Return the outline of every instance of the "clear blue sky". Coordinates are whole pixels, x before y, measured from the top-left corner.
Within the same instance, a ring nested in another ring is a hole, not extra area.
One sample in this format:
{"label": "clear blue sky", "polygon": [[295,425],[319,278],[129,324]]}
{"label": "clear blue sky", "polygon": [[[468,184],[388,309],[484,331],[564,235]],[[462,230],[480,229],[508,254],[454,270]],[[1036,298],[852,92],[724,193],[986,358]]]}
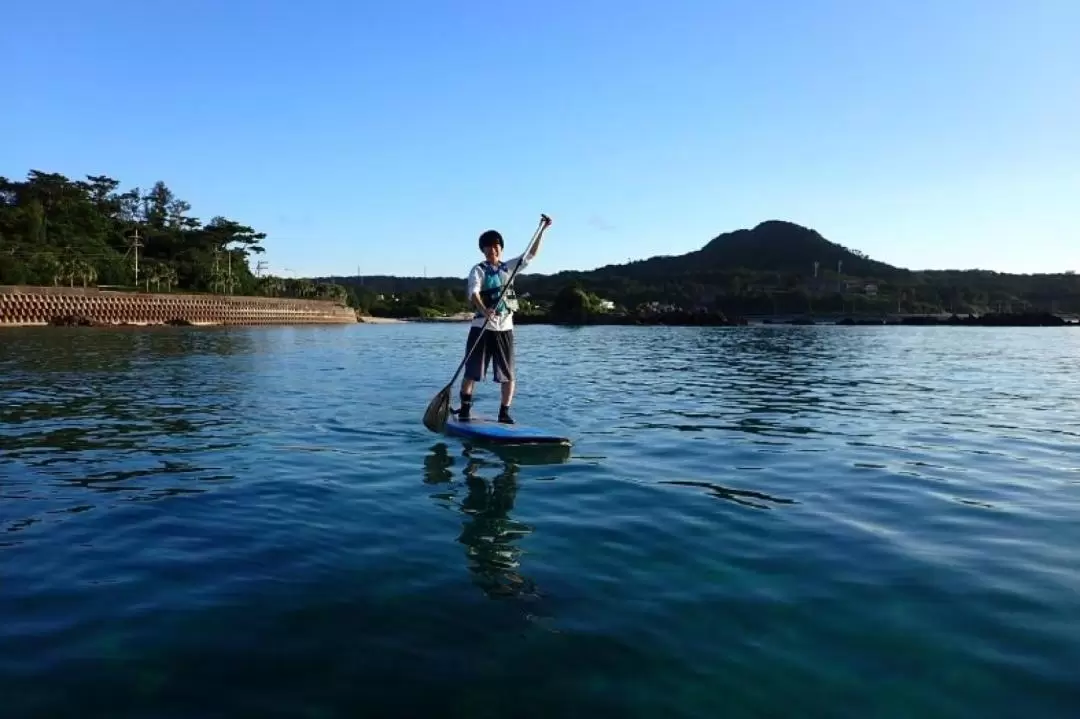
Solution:
{"label": "clear blue sky", "polygon": [[101,173],[144,188],[161,178],[205,220],[218,213],[268,232],[266,260],[275,273],[302,275],[330,273],[464,275],[478,254],[475,237],[488,226],[503,230],[511,252],[520,251],[543,211],[555,218],[533,272],[550,272],[696,249],[718,233],[775,218],[798,222],[881,260],[915,268],[979,267],[1018,272],[1080,269],[1080,6],[1079,0],[699,0],[588,0],[423,2],[200,0],[178,2],[56,0],[48,3],[8,3],[0,29],[5,72],[0,127],[0,174],[21,178],[31,168],[77,176]]}

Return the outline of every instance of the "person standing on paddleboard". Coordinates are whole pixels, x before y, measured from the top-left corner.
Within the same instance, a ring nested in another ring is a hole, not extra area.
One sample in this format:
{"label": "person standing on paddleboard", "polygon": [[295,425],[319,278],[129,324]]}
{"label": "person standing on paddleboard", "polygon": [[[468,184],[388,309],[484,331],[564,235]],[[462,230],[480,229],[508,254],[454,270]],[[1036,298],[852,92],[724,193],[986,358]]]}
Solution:
{"label": "person standing on paddleboard", "polygon": [[[501,386],[501,401],[498,422],[514,424],[509,412],[515,390],[513,313],[518,307],[512,287],[499,299],[505,285],[519,266],[523,269],[538,253],[542,239],[542,232],[524,254],[506,261],[502,260],[503,238],[497,230],[488,230],[480,235],[478,245],[485,258],[471,269],[467,282],[467,295],[475,310],[467,341],[467,350],[479,340],[479,344],[468,358],[460,389],[461,407],[457,417],[462,420],[469,420],[475,385],[485,376],[488,365],[493,364],[493,379]],[[545,224],[549,225],[551,220],[545,216]]]}

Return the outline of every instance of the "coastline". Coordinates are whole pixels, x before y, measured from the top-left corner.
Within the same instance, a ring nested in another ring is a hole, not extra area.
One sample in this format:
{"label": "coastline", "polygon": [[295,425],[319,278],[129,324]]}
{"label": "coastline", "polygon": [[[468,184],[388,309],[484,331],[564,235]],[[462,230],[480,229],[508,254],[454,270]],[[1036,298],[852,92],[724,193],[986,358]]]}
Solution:
{"label": "coastline", "polygon": [[[444,316],[379,317],[362,313],[340,301],[277,297],[178,293],[150,293],[70,287],[0,286],[0,327],[121,327],[344,324],[396,325],[414,323],[469,323],[474,317],[470,311]],[[702,309],[631,313],[603,312],[564,317],[541,313],[516,313],[515,325],[540,324],[558,326],[715,326],[780,325],[899,326],[1080,327],[1080,315],[1039,311],[970,314],[934,313],[805,313],[729,316],[720,311]]]}
{"label": "coastline", "polygon": [[100,289],[96,287],[50,287],[19,285],[2,285],[0,289],[0,327],[53,326],[107,327],[118,326],[170,326],[344,324],[356,324],[356,312],[341,302],[298,298],[234,295],[197,294],[187,292],[151,293]]}
{"label": "coastline", "polygon": [[387,317],[379,317],[357,314],[357,321],[362,324],[392,324],[415,323],[466,323],[472,320],[472,313],[463,312],[458,314],[440,317],[407,317],[403,318]]}
{"label": "coastline", "polygon": [[403,324],[412,322],[413,320],[399,318],[379,317],[375,317],[357,314],[357,320],[359,324]]}
{"label": "coastline", "polygon": [[[963,327],[1080,327],[1080,317],[1042,312],[1020,313],[990,313],[982,315],[910,314],[877,316],[869,315],[778,315],[738,317],[730,318],[718,313],[673,312],[638,316],[611,314],[590,315],[579,321],[555,319],[546,315],[530,314],[515,316],[515,325],[584,326],[636,326],[640,327],[709,326],[726,327],[749,326],[879,326],[902,327],[946,326]],[[364,324],[467,323],[472,317],[466,314],[446,317],[375,317],[358,314],[358,322]]]}

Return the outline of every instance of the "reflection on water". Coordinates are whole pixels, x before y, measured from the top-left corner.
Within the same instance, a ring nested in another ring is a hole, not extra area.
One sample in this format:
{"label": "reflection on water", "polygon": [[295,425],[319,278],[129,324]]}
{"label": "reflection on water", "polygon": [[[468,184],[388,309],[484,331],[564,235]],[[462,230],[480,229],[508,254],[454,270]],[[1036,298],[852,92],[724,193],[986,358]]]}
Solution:
{"label": "reflection on water", "polygon": [[489,480],[480,475],[482,463],[470,458],[464,469],[468,491],[461,504],[461,510],[468,518],[458,539],[465,547],[474,580],[490,598],[535,594],[535,585],[518,571],[522,552],[517,542],[533,530],[528,524],[510,518],[517,492],[517,465],[507,463]]}
{"label": "reflection on water", "polygon": [[796,504],[795,500],[772,496],[758,491],[734,489],[710,482],[687,480],[657,480],[662,484],[678,485],[701,488],[707,490],[712,496],[746,506],[761,509],[773,509],[766,502],[770,502],[774,504]]}
{"label": "reflection on water", "polygon": [[465,443],[461,453],[465,461],[461,472],[465,486],[464,497],[454,483],[453,460],[445,443],[437,443],[425,458],[425,484],[447,485],[445,490],[431,496],[439,502],[452,506],[464,516],[461,532],[457,539],[465,548],[468,568],[476,585],[490,598],[537,596],[536,585],[519,571],[522,551],[516,542],[533,532],[533,527],[511,517],[518,490],[519,467],[517,463],[500,459],[486,459],[482,450]]}
{"label": "reflection on water", "polygon": [[138,501],[204,493],[204,482],[231,479],[234,475],[212,459],[215,453],[239,447],[251,397],[243,373],[250,365],[252,335],[242,332],[205,332],[165,328],[151,331],[62,329],[46,331],[5,330],[0,348],[0,502],[0,526],[14,533],[45,521],[98,507],[85,496],[86,491]]}
{"label": "reflection on water", "polygon": [[521,328],[529,349],[520,401],[522,415],[575,437],[575,448],[515,448],[434,438],[419,421],[433,390],[433,347],[458,355],[461,328],[429,324],[333,328],[3,331],[0,344],[0,692],[9,716],[155,716],[159,715],[438,716],[785,716],[794,700],[805,715],[992,715],[1071,716],[1076,714],[1078,493],[1076,332],[931,328]]}

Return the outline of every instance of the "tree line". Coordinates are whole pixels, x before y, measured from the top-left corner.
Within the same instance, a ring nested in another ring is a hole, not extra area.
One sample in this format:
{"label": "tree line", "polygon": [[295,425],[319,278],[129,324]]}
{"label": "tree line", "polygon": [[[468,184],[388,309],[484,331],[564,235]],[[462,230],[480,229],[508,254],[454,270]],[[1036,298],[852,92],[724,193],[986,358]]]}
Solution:
{"label": "tree line", "polygon": [[411,318],[427,318],[453,315],[470,310],[470,306],[466,300],[463,280],[457,283],[462,289],[454,289],[445,285],[428,285],[405,291],[388,289],[381,291],[348,279],[338,280],[347,283],[347,303],[362,314],[378,317]]}
{"label": "tree line", "polygon": [[[884,278],[821,273],[815,278],[812,272],[705,269],[680,274],[628,277],[616,274],[570,273],[519,276],[514,283],[522,299],[522,314],[549,314],[556,319],[610,313],[646,315],[670,309],[692,312],[716,312],[731,317],[800,314],[968,314],[1036,312],[1080,313],[1080,278],[1073,274],[1045,275],[1014,275],[975,271],[924,271]],[[347,286],[351,304],[372,315],[412,317],[434,314],[450,314],[468,309],[464,295],[464,278],[426,278],[334,277],[333,281]]]}
{"label": "tree line", "polygon": [[251,270],[248,260],[265,252],[262,242],[267,236],[249,226],[220,215],[205,222],[191,214],[192,206],[159,181],[149,188],[122,189],[120,181],[105,175],[90,175],[74,180],[62,174],[31,170],[23,181],[0,177],[0,284],[84,287],[98,285],[130,290],[207,292],[221,294],[258,295],[346,301],[347,288],[331,283],[271,276],[256,277]]}
{"label": "tree line", "polygon": [[[186,291],[335,300],[376,316],[414,317],[446,315],[469,311],[463,277],[334,276],[298,279],[254,275],[248,261],[264,253],[266,234],[232,219],[217,215],[204,222],[192,214],[192,207],[159,181],[149,188],[122,188],[120,181],[104,175],[86,175],[82,180],[32,169],[23,181],[0,177],[0,283],[82,287],[95,285],[154,292]],[[1080,314],[1080,279],[1072,272],[1026,275],[974,270],[912,271],[870,259],[863,253],[829,241],[813,230],[791,223],[768,220],[753,228],[718,235],[696,251],[676,256],[663,256],[586,271],[520,275],[515,281],[524,314],[558,316],[608,312],[645,314],[664,307],[721,312],[729,316],[805,313],[967,313],[1044,311]]]}
{"label": "tree line", "polygon": [[[564,271],[547,275],[530,272],[515,279],[519,295],[529,298],[524,313],[551,313],[555,318],[603,313],[648,314],[670,308],[688,312],[709,311],[732,317],[777,314],[967,314],[1039,312],[1080,313],[1080,278],[1071,271],[1046,274],[1016,274],[979,270],[911,270],[871,259],[862,252],[828,240],[816,231],[794,223],[772,220],[716,236],[698,250],[681,255],[661,256],[584,271]],[[449,292],[463,301],[464,277],[425,278],[392,276],[336,277],[322,279],[345,285],[352,291],[361,287],[368,297],[395,295],[400,306],[425,305],[421,291]]]}

